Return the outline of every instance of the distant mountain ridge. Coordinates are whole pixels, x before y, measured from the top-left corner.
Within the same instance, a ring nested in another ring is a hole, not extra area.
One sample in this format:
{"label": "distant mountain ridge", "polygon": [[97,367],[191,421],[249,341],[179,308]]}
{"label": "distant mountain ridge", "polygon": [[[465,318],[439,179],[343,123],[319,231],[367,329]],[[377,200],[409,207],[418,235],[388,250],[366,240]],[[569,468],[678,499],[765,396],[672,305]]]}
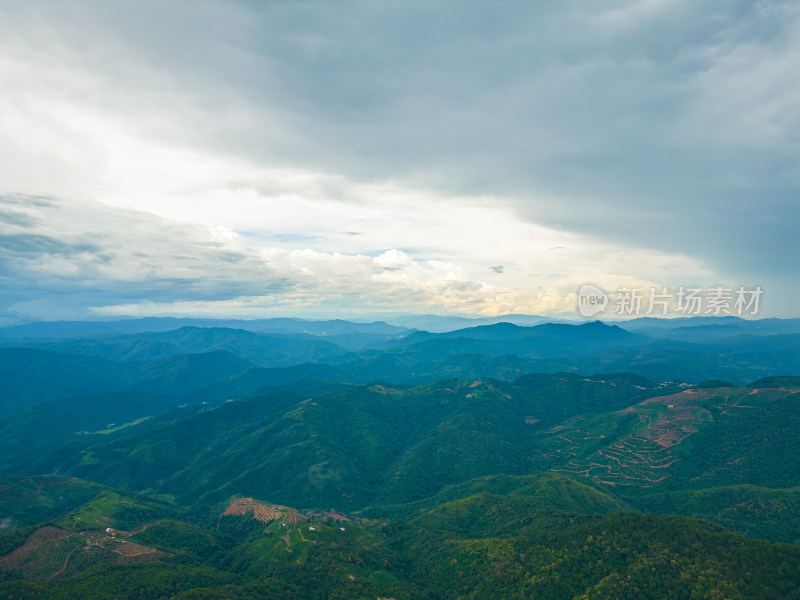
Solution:
{"label": "distant mountain ridge", "polygon": [[[30,346],[63,353],[101,356],[115,360],[147,360],[183,354],[197,354],[220,350],[231,352],[258,366],[283,366],[316,360],[346,353],[344,348],[317,336],[302,334],[274,334],[256,333],[239,329],[212,327],[195,327],[185,326],[178,329],[167,331],[60,340],[30,341]],[[6,344],[20,344],[20,340],[12,340]]]}
{"label": "distant mountain ridge", "polygon": [[[204,391],[209,400],[246,395],[258,388],[285,387],[286,381],[274,383],[275,370],[251,376],[252,388],[244,389],[245,379],[230,382],[231,389],[225,392],[223,382],[253,366],[271,369],[307,365],[303,377],[333,384],[358,383],[381,380],[397,384],[418,384],[448,377],[485,376],[511,380],[525,373],[569,371],[589,374],[628,371],[656,381],[679,379],[690,382],[719,378],[741,384],[762,377],[800,371],[800,334],[740,334],[705,341],[710,318],[681,320],[681,332],[687,322],[698,323],[701,341],[690,342],[662,337],[651,338],[630,332],[620,326],[593,322],[574,325],[551,323],[529,326],[499,323],[440,333],[398,331],[384,324],[316,323],[319,332],[335,332],[331,335],[257,333],[239,329],[185,326],[175,330],[66,339],[8,339],[0,341],[0,374],[6,378],[0,393],[0,416],[54,398],[130,390],[167,394],[186,394],[195,389],[216,385],[217,392]],[[721,319],[721,323],[749,324],[741,319]],[[769,319],[768,330],[782,324]],[[375,333],[375,327],[388,333]]]}
{"label": "distant mountain ridge", "polygon": [[144,317],[144,318],[97,321],[45,321],[5,327],[0,327],[0,338],[69,338],[163,332],[176,330],[183,327],[240,329],[257,333],[303,333],[320,336],[359,333],[389,335],[398,335],[410,329],[391,325],[381,321],[369,322],[352,322],[339,319],[329,320],[309,320],[297,318],[240,319],[187,318],[165,317]]}

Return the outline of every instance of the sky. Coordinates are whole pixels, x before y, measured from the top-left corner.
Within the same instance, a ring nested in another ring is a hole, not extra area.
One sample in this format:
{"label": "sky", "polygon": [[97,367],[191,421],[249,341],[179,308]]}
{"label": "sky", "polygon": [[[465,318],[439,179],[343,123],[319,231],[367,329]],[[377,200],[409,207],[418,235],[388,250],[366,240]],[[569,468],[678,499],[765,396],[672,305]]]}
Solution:
{"label": "sky", "polygon": [[331,317],[403,312],[492,316],[506,314],[576,315],[577,290],[586,282],[610,292],[624,288],[762,288],[760,316],[798,317],[800,241],[800,6],[797,2],[673,0],[557,2],[272,2],[0,0],[0,325],[27,321],[157,315]]}

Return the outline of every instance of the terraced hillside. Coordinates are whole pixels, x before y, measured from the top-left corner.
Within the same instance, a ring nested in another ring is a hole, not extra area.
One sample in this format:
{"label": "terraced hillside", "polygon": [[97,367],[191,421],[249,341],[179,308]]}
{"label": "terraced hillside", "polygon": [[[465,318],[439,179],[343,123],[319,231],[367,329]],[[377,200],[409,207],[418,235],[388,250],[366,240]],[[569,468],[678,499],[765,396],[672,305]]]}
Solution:
{"label": "terraced hillside", "polygon": [[[579,417],[547,430],[552,439],[543,459],[557,463],[552,470],[585,476],[598,483],[619,488],[641,489],[682,486],[696,487],[714,479],[714,471],[725,470],[728,462],[720,452],[725,446],[708,442],[709,438],[725,437],[729,442],[738,439],[737,451],[740,455],[731,458],[741,464],[760,460],[774,447],[784,447],[788,438],[780,436],[760,436],[758,426],[775,418],[778,411],[791,422],[800,404],[800,388],[727,388],[689,389],[674,394],[650,398],[622,410],[592,418]],[[742,455],[742,446],[750,446],[750,451]]]}
{"label": "terraced hillside", "polygon": [[222,516],[249,516],[263,523],[268,523],[279,520],[283,523],[290,524],[296,524],[308,518],[301,514],[295,509],[290,507],[282,506],[256,500],[252,498],[236,498],[231,500]]}
{"label": "terraced hillside", "polygon": [[86,531],[82,532],[74,532],[51,526],[45,526],[36,529],[30,534],[23,544],[8,554],[0,557],[0,569],[13,573],[18,572],[28,579],[51,579],[66,573],[76,572],[90,566],[112,563],[127,564],[134,562],[154,560],[166,557],[168,554],[126,539],[135,533],[111,531],[105,532]]}

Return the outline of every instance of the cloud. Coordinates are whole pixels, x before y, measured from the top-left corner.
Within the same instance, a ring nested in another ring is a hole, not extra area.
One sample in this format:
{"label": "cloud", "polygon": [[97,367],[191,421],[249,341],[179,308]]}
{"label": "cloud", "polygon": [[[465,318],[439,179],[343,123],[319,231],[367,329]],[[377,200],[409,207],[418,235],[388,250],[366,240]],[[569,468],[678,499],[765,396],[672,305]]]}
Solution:
{"label": "cloud", "polygon": [[408,255],[403,252],[394,249],[388,251],[373,259],[373,262],[382,268],[387,271],[394,271],[403,270],[413,263]]}
{"label": "cloud", "polygon": [[[116,314],[123,310],[135,315],[159,306],[164,310],[195,306],[212,307],[223,314],[237,307],[257,306],[260,310],[290,307],[344,310],[355,305],[424,306],[438,296],[451,303],[484,285],[467,281],[465,273],[454,265],[435,261],[416,262],[403,252],[392,248],[376,256],[320,252],[309,249],[291,251],[275,247],[252,247],[237,233],[224,225],[208,229],[190,225],[178,225],[146,213],[113,207],[93,202],[63,202],[51,197],[46,204],[33,201],[27,209],[28,220],[0,221],[0,247],[3,251],[0,273],[5,283],[0,298],[6,308],[4,316],[36,317],[54,314],[56,306],[65,314],[92,307],[97,314]],[[0,200],[0,209],[5,210],[25,199],[19,195]]]}
{"label": "cloud", "polygon": [[[148,213],[87,201],[66,201],[49,197],[45,203],[34,200],[25,208],[26,220],[0,221],[0,275],[5,283],[0,294],[1,318],[62,318],[91,315],[209,313],[222,315],[309,314],[396,311],[455,312],[492,315],[507,312],[563,312],[572,308],[571,300],[580,277],[569,259],[548,265],[567,272],[536,273],[536,281],[546,284],[534,289],[529,278],[509,279],[501,286],[471,275],[473,263],[466,255],[458,261],[416,256],[395,247],[371,254],[347,253],[261,244],[223,224],[210,227],[175,223]],[[594,246],[583,246],[581,251],[602,261],[595,268],[599,272],[609,271],[603,260],[623,265],[623,272],[652,271],[652,265],[661,260],[664,272],[681,257],[647,255],[637,267],[635,257],[622,257],[620,248],[608,247],[604,258]],[[0,212],[20,206],[24,196],[0,197]],[[530,245],[530,250],[545,255],[550,242],[543,240]],[[576,239],[569,246],[581,249]],[[331,231],[339,231],[337,223],[332,223]],[[488,266],[473,272],[487,272]]]}
{"label": "cloud", "polygon": [[208,232],[196,227],[177,226],[146,213],[115,208],[92,202],[62,202],[51,198],[47,204],[32,203],[28,210],[32,217],[28,222],[0,221],[0,245],[3,249],[0,270],[5,281],[0,297],[6,307],[33,300],[41,301],[44,295],[54,300],[71,295],[81,296],[83,303],[96,298],[171,299],[182,296],[212,298],[280,288],[283,283],[261,260],[249,253],[233,249],[211,239]]}
{"label": "cloud", "polygon": [[[627,1],[582,4],[356,3],[344,11],[325,2],[283,3],[220,2],[182,3],[7,3],[0,6],[0,177],[6,190],[25,193],[3,201],[3,275],[13,281],[15,303],[33,302],[43,294],[79,294],[85,306],[231,302],[238,297],[312,302],[312,289],[329,302],[399,302],[403,295],[424,305],[483,311],[557,306],[574,284],[592,280],[609,287],[632,281],[659,285],[762,284],[772,296],[775,314],[796,314],[796,256],[800,255],[797,148],[800,102],[800,10],[793,2]],[[355,278],[352,288],[324,278],[324,268]],[[503,264],[503,288],[498,288],[491,267]]]}

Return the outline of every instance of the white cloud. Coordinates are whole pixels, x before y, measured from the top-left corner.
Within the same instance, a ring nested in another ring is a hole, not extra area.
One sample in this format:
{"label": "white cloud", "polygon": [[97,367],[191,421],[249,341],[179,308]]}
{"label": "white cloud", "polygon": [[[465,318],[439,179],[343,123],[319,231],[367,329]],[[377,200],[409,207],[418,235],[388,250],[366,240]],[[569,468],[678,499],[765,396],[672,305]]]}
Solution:
{"label": "white cloud", "polygon": [[[401,249],[388,247],[374,254],[333,252],[258,244],[223,224],[211,228],[171,222],[147,213],[95,203],[17,196],[0,197],[0,214],[13,215],[0,222],[0,243],[3,249],[0,273],[6,283],[1,297],[8,316],[40,317],[55,305],[66,311],[89,307],[97,314],[138,314],[196,312],[251,315],[258,311],[339,312],[394,310],[499,314],[510,311],[555,313],[572,310],[571,294],[588,277],[607,285],[615,283],[606,275],[627,282],[631,273],[654,274],[654,265],[665,277],[678,261],[684,274],[689,267],[699,276],[707,275],[701,266],[684,257],[652,254],[625,256],[619,248],[570,237],[569,245],[556,252],[542,246],[543,239],[515,238],[512,242],[558,273],[535,269],[528,256],[517,257],[501,275],[479,265],[492,263],[491,257],[478,260],[462,252],[455,261],[417,257]],[[503,213],[479,213],[486,220]],[[622,275],[613,275],[612,264],[620,266]],[[448,250],[446,235],[438,253]],[[500,228],[501,235],[510,236],[510,231]]]}

